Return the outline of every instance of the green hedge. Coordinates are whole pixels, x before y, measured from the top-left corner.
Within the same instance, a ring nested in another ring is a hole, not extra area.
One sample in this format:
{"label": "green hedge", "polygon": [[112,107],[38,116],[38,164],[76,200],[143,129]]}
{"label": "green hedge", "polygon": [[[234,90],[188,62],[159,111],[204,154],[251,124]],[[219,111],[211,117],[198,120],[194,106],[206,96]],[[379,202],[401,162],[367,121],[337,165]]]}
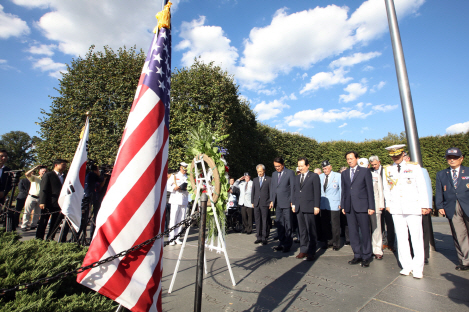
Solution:
{"label": "green hedge", "polygon": [[[22,283],[26,283],[40,278],[53,276],[64,271],[69,271],[81,266],[82,262],[88,248],[69,243],[47,242],[35,239],[24,242],[19,241],[19,236],[15,233],[5,233],[5,228],[0,228],[0,288],[7,288]],[[118,305],[113,301],[81,285],[76,282],[76,274],[42,286],[37,286],[28,290],[11,293],[0,297],[0,311],[10,312],[15,311],[84,311],[115,311]]]}

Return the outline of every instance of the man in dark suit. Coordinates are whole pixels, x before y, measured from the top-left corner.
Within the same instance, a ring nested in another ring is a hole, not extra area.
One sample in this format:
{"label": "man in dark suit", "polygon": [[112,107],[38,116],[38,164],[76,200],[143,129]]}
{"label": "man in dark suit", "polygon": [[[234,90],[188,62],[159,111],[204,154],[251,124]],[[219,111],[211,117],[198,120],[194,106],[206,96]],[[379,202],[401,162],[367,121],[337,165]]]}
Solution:
{"label": "man in dark suit", "polygon": [[439,171],[436,176],[436,191],[435,202],[437,208],[441,214],[446,216],[449,222],[452,233],[454,244],[457,252],[459,263],[455,269],[459,271],[464,271],[469,270],[469,177],[469,167],[461,166],[464,158],[459,148],[452,147],[446,151],[446,159],[450,167],[446,169]]}
{"label": "man in dark suit", "polygon": [[256,226],[257,238],[254,244],[262,243],[262,245],[267,245],[268,229],[268,221],[270,221],[269,215],[270,193],[270,188],[271,178],[265,175],[265,167],[262,163],[256,166],[258,177],[254,178],[253,183],[251,194],[251,202],[254,209],[255,220]]}
{"label": "man in dark suit", "polygon": [[[66,169],[68,161],[62,159],[58,159],[53,162],[54,169],[43,176],[41,181],[39,199],[39,205],[42,214],[38,223],[38,227],[36,233],[36,239],[44,239],[45,232],[50,216],[50,225],[49,232],[46,239],[53,239],[52,232],[60,221],[59,215],[61,210],[58,201],[64,180],[65,177],[63,173]],[[43,214],[45,213],[53,213],[51,214]]]}
{"label": "man in dark suit", "polygon": [[289,252],[292,244],[291,220],[292,216],[291,205],[292,207],[292,199],[294,180],[295,175],[293,171],[286,168],[285,169],[283,157],[276,157],[274,160],[274,166],[276,170],[272,175],[270,193],[270,202],[269,209],[276,207],[277,230],[279,242],[280,242],[278,246],[273,248],[276,251],[283,251],[284,253]]}
{"label": "man in dark suit", "polygon": [[300,233],[300,253],[295,257],[298,259],[302,259],[306,258],[307,261],[313,261],[316,251],[317,237],[315,219],[315,215],[319,214],[320,210],[321,192],[321,183],[318,174],[309,171],[309,163],[307,158],[300,158],[298,161],[298,167],[301,174],[295,177],[292,205],[292,210],[297,216]]}
{"label": "man in dark suit", "polygon": [[0,150],[0,204],[4,204],[9,191],[10,191],[12,186],[11,183],[11,178],[10,178],[8,173],[11,169],[6,166],[5,165],[8,160],[8,154],[6,150]]}
{"label": "man in dark suit", "polygon": [[[342,211],[347,217],[351,247],[354,253],[354,257],[348,264],[356,264],[361,263],[361,267],[368,267],[373,258],[370,231],[370,224],[369,215],[375,214],[375,206],[372,177],[370,170],[357,165],[359,156],[355,151],[350,151],[346,153],[346,159],[349,166],[341,175],[341,187],[342,191],[341,198],[341,205]],[[362,238],[360,241],[359,228],[361,230]]]}

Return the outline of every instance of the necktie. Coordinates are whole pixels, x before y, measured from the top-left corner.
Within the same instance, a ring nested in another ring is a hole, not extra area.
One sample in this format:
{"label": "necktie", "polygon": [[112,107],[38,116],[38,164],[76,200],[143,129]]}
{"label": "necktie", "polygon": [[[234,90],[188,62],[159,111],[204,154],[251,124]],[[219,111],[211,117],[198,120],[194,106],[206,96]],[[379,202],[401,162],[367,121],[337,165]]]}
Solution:
{"label": "necktie", "polygon": [[351,181],[353,181],[355,170],[356,169],[351,169]]}
{"label": "necktie", "polygon": [[401,167],[400,164],[397,165],[398,171],[399,174],[400,172]]}
{"label": "necktie", "polygon": [[282,172],[281,172],[279,173],[278,174],[278,185],[281,177]]}
{"label": "necktie", "polygon": [[454,170],[453,168],[453,182],[454,188],[457,188],[458,180],[457,182],[458,178],[455,168]]}
{"label": "necktie", "polygon": [[304,181],[304,174],[302,174],[301,177],[300,181],[300,185],[302,186]]}
{"label": "necktie", "polygon": [[327,187],[328,181],[328,176],[327,174],[324,184],[324,192],[325,192]]}
{"label": "necktie", "polygon": [[263,179],[263,177],[258,178],[260,179],[260,187],[262,187]]}

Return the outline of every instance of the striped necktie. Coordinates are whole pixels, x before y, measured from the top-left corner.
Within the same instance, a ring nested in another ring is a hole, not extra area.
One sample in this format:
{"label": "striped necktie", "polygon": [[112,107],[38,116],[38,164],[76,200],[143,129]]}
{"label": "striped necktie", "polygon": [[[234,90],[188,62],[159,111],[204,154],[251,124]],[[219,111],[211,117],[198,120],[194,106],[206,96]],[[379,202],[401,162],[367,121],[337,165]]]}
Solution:
{"label": "striped necktie", "polygon": [[458,182],[458,177],[457,173],[455,169],[453,169],[453,184],[455,189],[457,188]]}

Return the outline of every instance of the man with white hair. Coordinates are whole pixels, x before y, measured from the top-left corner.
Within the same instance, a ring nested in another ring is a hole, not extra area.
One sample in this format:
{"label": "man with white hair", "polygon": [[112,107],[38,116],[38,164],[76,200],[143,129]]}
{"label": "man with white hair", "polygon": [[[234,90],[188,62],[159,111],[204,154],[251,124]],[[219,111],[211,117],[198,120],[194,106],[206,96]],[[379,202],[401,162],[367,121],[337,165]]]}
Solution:
{"label": "man with white hair", "polygon": [[[379,173],[372,169],[371,170],[372,174],[374,195],[376,211],[375,215],[370,215],[370,219],[372,236],[372,242],[373,254],[376,260],[383,260],[382,236],[382,232],[381,223],[382,212],[385,208],[383,183],[382,179]],[[380,162],[378,156],[371,156],[369,159],[370,162],[376,161]]]}
{"label": "man with white hair", "polygon": [[[395,246],[395,233],[393,220],[390,212],[385,209],[382,211],[381,222],[381,227],[383,234],[383,245],[383,249],[387,248],[393,252],[397,251],[394,246]],[[380,179],[384,182],[383,166],[382,166],[378,156],[371,156],[370,159],[371,168],[369,169],[379,175]],[[386,235],[384,235],[384,232],[386,232]],[[384,230],[386,227],[386,231]]]}

